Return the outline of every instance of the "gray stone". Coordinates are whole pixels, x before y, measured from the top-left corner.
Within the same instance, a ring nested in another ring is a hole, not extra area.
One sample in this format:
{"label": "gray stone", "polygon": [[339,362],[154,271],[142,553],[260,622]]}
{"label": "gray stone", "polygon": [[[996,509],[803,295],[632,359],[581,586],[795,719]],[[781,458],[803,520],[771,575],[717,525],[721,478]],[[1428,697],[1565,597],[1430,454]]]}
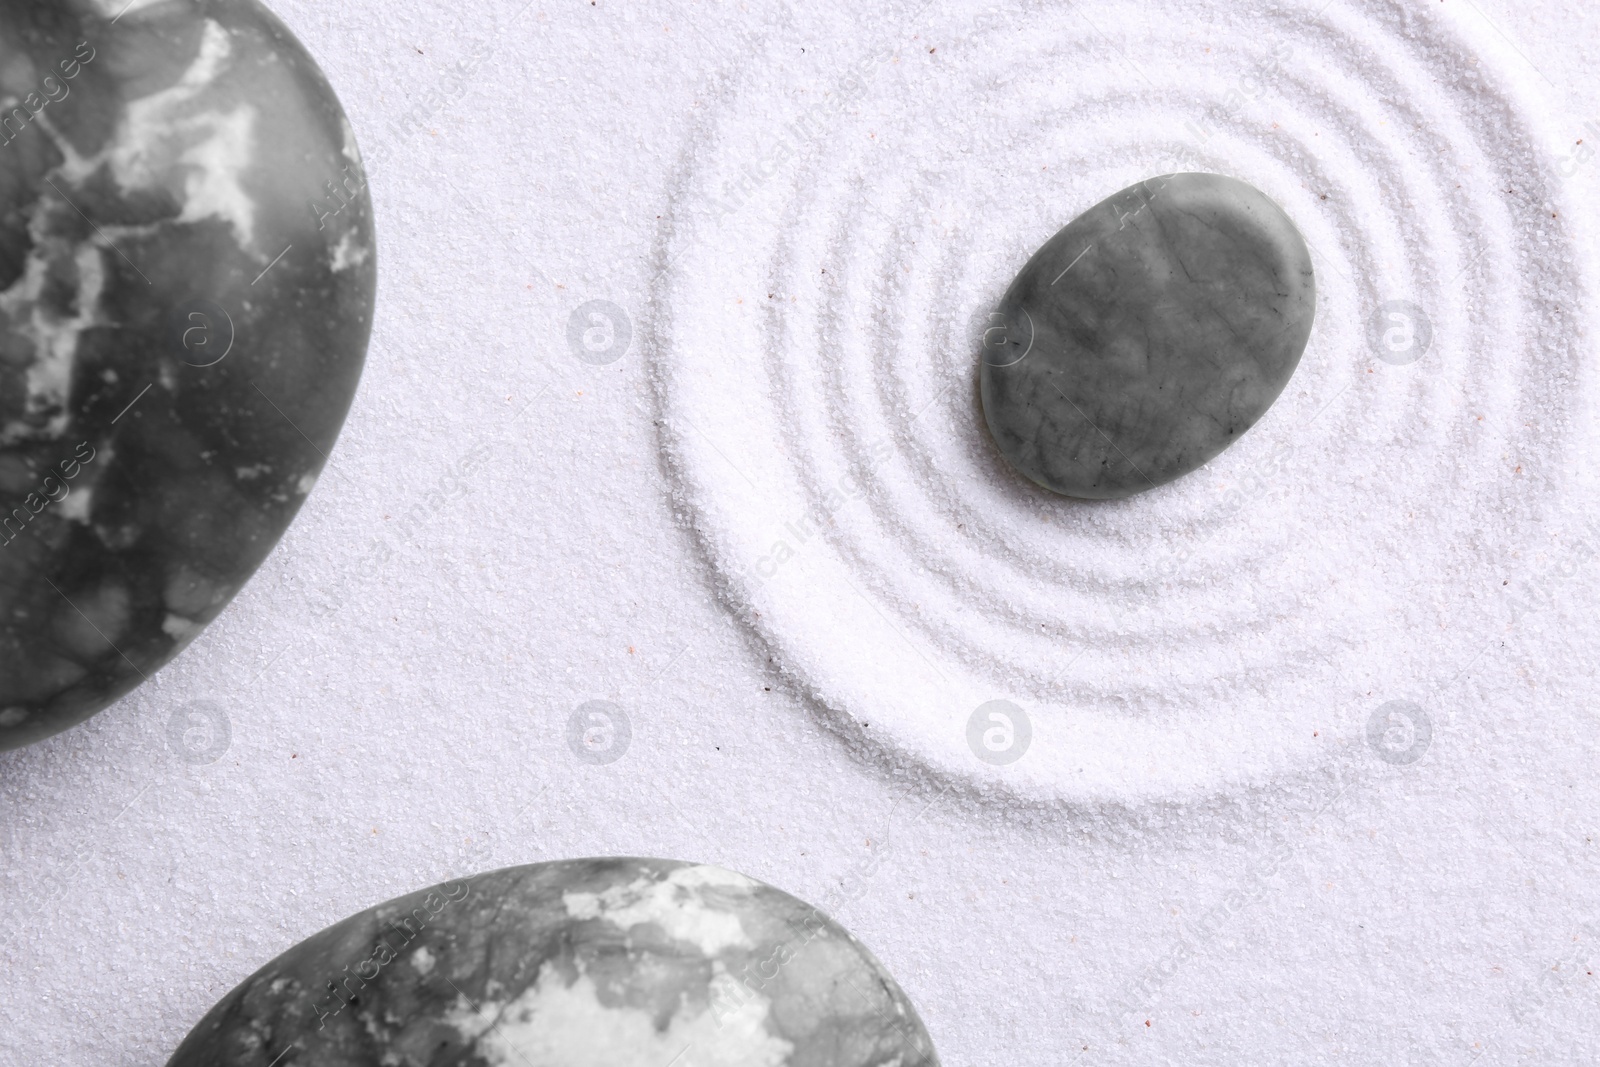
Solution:
{"label": "gray stone", "polygon": [[0,0],[0,750],[38,740],[85,719],[152,675],[219,613],[273,548],[321,471],[355,391],[370,331],[375,281],[372,217],[358,153],[338,100],[310,57],[279,21],[255,0],[185,0],[129,5],[126,0]]}
{"label": "gray stone", "polygon": [[188,1035],[167,1067],[418,1067],[453,1064],[493,1067],[883,1067],[938,1067],[930,1038],[905,994],[863,945],[816,909],[779,890],[721,868],[650,859],[589,859],[512,867],[394,899],[327,928],[277,957],[223,998]]}
{"label": "gray stone", "polygon": [[1071,497],[1120,499],[1162,484],[1200,467],[1235,441],[1261,417],[1288,384],[1308,340],[1315,309],[1314,275],[1308,247],[1287,215],[1265,195],[1243,182],[1218,175],[1187,173],[1149,179],[1111,197],[1081,215],[1045,243],[1020,272],[992,316],[982,341],[981,395],[986,421],[1001,452],[1020,473],[1046,488]]}

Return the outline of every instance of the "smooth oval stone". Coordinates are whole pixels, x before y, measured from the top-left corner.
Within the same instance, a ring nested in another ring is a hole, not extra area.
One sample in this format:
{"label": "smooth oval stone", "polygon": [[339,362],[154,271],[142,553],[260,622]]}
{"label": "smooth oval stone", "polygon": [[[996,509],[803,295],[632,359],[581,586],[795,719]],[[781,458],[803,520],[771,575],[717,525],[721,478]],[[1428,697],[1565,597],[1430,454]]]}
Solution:
{"label": "smooth oval stone", "polygon": [[725,869],[654,859],[616,858],[563,861],[508,868],[401,897],[353,916],[292,947],[243,982],[202,1018],[168,1063],[174,1067],[416,1067],[457,1063],[498,1067],[938,1067],[931,1041],[910,1002],[879,962],[843,928],[789,894]]}
{"label": "smooth oval stone", "polygon": [[1309,336],[1315,309],[1315,284],[1309,249],[1288,216],[1261,192],[1235,178],[1186,172],[1151,179],[1111,196],[1067,225],[1040,248],[1010,286],[984,332],[981,394],[986,421],[1003,455],[1019,472],[1045,488],[1073,497],[1105,499],[1128,497],[1197,469],[1239,438],[1274,402],[1294,372]]}
{"label": "smooth oval stone", "polygon": [[267,555],[299,508],[325,462],[356,388],[370,331],[375,275],[371,212],[352,133],[325,78],[280,22],[254,1],[0,0],[0,536],[0,750],[31,742],[84,720],[153,674],[217,615]]}

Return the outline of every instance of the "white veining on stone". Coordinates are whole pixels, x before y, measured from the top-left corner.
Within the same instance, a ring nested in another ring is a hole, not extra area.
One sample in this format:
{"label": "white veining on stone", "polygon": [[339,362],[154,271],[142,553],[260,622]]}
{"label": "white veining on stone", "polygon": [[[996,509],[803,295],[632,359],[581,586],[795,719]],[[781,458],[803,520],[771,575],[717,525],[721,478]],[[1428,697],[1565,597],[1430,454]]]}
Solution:
{"label": "white veining on stone", "polygon": [[[425,1047],[435,1062],[486,1061],[496,1067],[817,1067],[936,1067],[940,1062],[925,1027],[899,985],[855,938],[809,905],[770,886],[723,869],[662,859],[616,858],[560,861],[501,869],[387,902],[352,916],[281,953],[230,992],[195,1026],[170,1061],[172,1067],[212,1067],[264,1031],[299,1046],[306,1067],[374,1067],[401,1062]],[[391,962],[409,952],[409,969]]]}
{"label": "white veining on stone", "polygon": [[665,1029],[658,1029],[650,1013],[641,1009],[603,1004],[593,978],[583,973],[569,986],[549,964],[542,967],[538,982],[507,1003],[485,1002],[475,1011],[462,999],[449,1018],[466,1039],[477,1039],[477,1051],[495,1067],[660,1067],[676,1062],[681,1067],[780,1067],[787,1062],[794,1045],[768,1032],[765,1023],[771,1005],[763,1000],[758,1009],[747,1008],[722,1023],[707,1009],[696,1010],[685,1005],[671,1017]]}
{"label": "white veining on stone", "polygon": [[231,36],[217,21],[205,20],[199,50],[181,79],[167,88],[129,102],[115,141],[107,148],[107,159],[117,180],[125,191],[164,189],[181,202],[180,223],[216,218],[231,225],[240,244],[260,254],[256,241],[254,198],[243,185],[255,162],[255,107],[241,102],[223,111],[208,96],[217,80],[226,73],[232,53]]}
{"label": "white veining on stone", "polygon": [[[54,212],[65,210],[37,202],[30,223],[32,242],[22,275],[0,295],[0,311],[15,333],[31,342],[34,356],[26,371],[27,399],[23,418],[10,420],[0,431],[0,446],[24,439],[60,439],[71,417],[67,405],[80,334],[101,320],[99,305],[105,282],[103,251],[94,239],[75,244],[53,232]],[[69,314],[62,314],[53,303],[40,299],[53,267],[70,260],[77,283]]]}
{"label": "white veining on stone", "polygon": [[[0,747],[15,747],[80,721],[153,674],[215,617],[277,539],[313,486],[353,392],[371,322],[373,267],[370,208],[363,179],[348,176],[351,130],[323,77],[270,13],[251,1],[218,5],[192,0],[133,6],[111,20],[47,0],[25,0],[16,10],[22,30],[0,29],[0,85],[21,104],[0,136],[0,165],[8,176],[0,323],[0,580],[0,703],[28,711],[21,724],[0,725]],[[334,176],[344,182],[335,224],[318,218],[317,191]]]}
{"label": "white veining on stone", "polygon": [[707,887],[748,889],[753,883],[742,875],[709,866],[679,868],[661,880],[645,876],[626,886],[617,886],[598,894],[582,892],[565,894],[563,899],[569,914],[579,919],[603,919],[625,930],[640,923],[656,923],[673,938],[693,944],[709,956],[734,946],[748,946],[750,942],[736,913],[706,905],[698,892]]}

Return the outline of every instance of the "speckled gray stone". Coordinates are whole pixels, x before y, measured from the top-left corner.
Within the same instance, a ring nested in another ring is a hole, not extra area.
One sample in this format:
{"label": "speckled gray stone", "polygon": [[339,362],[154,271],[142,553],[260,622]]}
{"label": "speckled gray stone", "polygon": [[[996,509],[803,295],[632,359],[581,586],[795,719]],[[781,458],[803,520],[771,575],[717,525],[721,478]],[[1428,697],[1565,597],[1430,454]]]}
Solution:
{"label": "speckled gray stone", "polygon": [[564,861],[508,868],[393,900],[339,922],[281,954],[223,998],[189,1034],[167,1067],[421,1067],[444,1064],[495,1067],[938,1067],[931,1041],[905,994],[864,946],[816,909],[777,889],[724,869],[662,860],[620,858]]}
{"label": "speckled gray stone", "polygon": [[375,287],[372,217],[358,154],[339,102],[312,60],[279,21],[255,0],[178,0],[130,5],[126,0],[0,0],[0,750],[34,741],[79,723],[152,675],[219,613],[268,554],[315,484],[353,396],[367,347]]}
{"label": "speckled gray stone", "polygon": [[1308,339],[1315,310],[1315,282],[1309,250],[1291,220],[1276,204],[1250,185],[1221,175],[1186,173],[1148,179],[1097,204],[1057,233],[1033,256],[1007,291],[982,338],[981,396],[986,420],[1000,451],[1019,472],[1047,489],[1075,498],[1124,498],[1172,480],[1203,465],[1235,441],[1265,413],[1291,378]]}

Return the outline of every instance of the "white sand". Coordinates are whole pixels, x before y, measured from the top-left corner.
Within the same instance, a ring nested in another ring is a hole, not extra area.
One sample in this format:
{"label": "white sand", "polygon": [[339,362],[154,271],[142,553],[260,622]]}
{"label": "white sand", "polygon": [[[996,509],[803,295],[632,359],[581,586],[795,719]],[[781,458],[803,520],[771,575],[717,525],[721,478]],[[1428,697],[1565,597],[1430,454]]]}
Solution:
{"label": "white sand", "polygon": [[[1496,610],[1439,621],[1464,579],[1487,571],[1548,521],[1548,508],[1575,491],[1558,468],[1580,449],[1582,329],[1594,293],[1580,266],[1578,230],[1552,182],[1537,99],[1451,23],[1397,24],[1317,0],[1258,17],[1230,16],[1200,35],[1210,4],[1179,5],[1176,18],[1136,29],[1144,4],[1101,5],[1088,17],[1120,30],[1110,46],[1071,9],[1038,17],[924,16],[929,48],[886,54],[870,45],[834,90],[847,115],[797,85],[801,123],[782,124],[766,80],[705,118],[704,148],[676,199],[663,313],[669,327],[659,368],[676,484],[734,603],[793,677],[854,733],[964,779],[981,772],[962,729],[970,712],[988,699],[1012,700],[1036,723],[1032,750],[1008,777],[1020,791],[1118,801],[1211,792],[1302,770],[1365,718],[1364,692],[1420,697],[1434,684],[1388,654],[1414,634],[1443,630],[1438,669],[1463,668],[1504,621]],[[1311,344],[1283,399],[1244,441],[1199,473],[1124,504],[1082,504],[1046,497],[1005,470],[977,415],[971,322],[991,305],[1036,245],[1079,211],[1145,176],[1182,169],[1225,172],[1260,186],[1296,219],[1316,253],[1320,309]],[[1369,320],[1388,299],[1417,303],[1436,325],[1425,357],[1393,366],[1368,346]]]}
{"label": "white sand", "polygon": [[[757,8],[705,4],[437,5],[278,4],[330,73],[369,159],[380,227],[380,314],[367,378],[331,466],[278,552],[220,621],[153,683],[79,730],[0,760],[0,1065],[159,1064],[217,997],[293,941],[393,894],[485,866],[610,852],[714,861],[815,900],[843,880],[851,902],[837,915],[880,955],[918,1004],[948,1064],[1585,1063],[1598,1055],[1594,627],[1595,160],[1575,161],[1578,137],[1600,146],[1600,104],[1585,97],[1600,14],[1567,2],[1386,4],[1285,0],[1269,15],[1222,3]],[[1249,179],[1288,209],[1318,253],[1320,316],[1302,366],[1278,405],[1239,445],[1181,482],[1117,505],[1074,505],[1022,489],[981,437],[973,381],[970,323],[1039,243],[1086,206],[1142,177],[1182,166]],[[614,764],[581,763],[566,747],[567,716],[588,700],[610,700],[631,716],[632,747]],[[967,717],[994,698],[1023,707],[1034,735],[1021,761],[995,769],[967,748]],[[607,367],[574,358],[568,317],[595,298],[620,304],[632,318],[631,350]],[[1374,357],[1367,322],[1388,299],[1412,300],[1433,322],[1429,354],[1401,367]],[[232,743],[215,764],[188,765],[171,754],[167,723],[198,700],[223,709]],[[1414,701],[1432,736],[1417,763],[1385,763],[1366,740],[1372,713],[1392,700]]]}

